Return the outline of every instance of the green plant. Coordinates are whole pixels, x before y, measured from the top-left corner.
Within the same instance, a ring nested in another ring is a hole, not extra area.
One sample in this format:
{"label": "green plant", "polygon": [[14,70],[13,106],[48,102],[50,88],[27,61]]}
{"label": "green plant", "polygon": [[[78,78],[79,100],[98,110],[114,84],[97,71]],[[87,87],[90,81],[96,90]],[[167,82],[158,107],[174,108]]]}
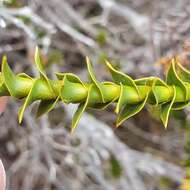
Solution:
{"label": "green plant", "polygon": [[16,75],[12,72],[8,64],[5,55],[3,58],[0,76],[0,96],[10,96],[21,99],[21,98],[25,98],[24,104],[19,111],[19,124],[22,120],[24,111],[29,105],[35,101],[40,100],[37,115],[38,117],[52,110],[58,101],[62,100],[65,104],[72,103],[79,103],[78,108],[73,117],[72,124],[72,131],[73,131],[86,108],[92,108],[103,109],[112,103],[117,103],[115,111],[118,115],[116,123],[117,126],[121,125],[125,120],[136,114],[148,103],[158,109],[160,117],[165,127],[167,127],[169,114],[171,110],[179,110],[184,108],[190,104],[190,72],[176,62],[175,57],[172,61],[165,82],[156,77],[150,77],[134,80],[127,75],[113,68],[107,60],[106,64],[112,76],[114,82],[98,82],[93,72],[89,58],[86,59],[90,82],[84,83],[75,75],[71,73],[56,73],[58,80],[52,80],[48,79],[43,68],[40,57],[39,52],[37,47],[35,55],[35,62],[40,75],[39,78],[33,78],[23,73]]}

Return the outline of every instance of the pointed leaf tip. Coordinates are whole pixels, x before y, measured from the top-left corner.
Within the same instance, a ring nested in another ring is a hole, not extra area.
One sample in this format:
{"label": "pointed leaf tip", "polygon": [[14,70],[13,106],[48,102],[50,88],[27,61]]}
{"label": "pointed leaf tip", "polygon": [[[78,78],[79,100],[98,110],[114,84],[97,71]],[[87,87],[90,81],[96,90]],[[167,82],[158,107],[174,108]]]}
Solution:
{"label": "pointed leaf tip", "polygon": [[107,59],[106,61],[105,59],[105,62],[107,66],[108,67],[112,67],[112,66]]}
{"label": "pointed leaf tip", "polygon": [[171,101],[166,103],[162,105],[161,106],[161,114],[160,116],[165,128],[167,128],[169,117],[169,115],[171,111],[173,105],[176,97],[176,89],[174,85],[173,88],[173,97]]}
{"label": "pointed leaf tip", "polygon": [[119,114],[117,118],[116,124],[117,128],[119,126],[125,121],[131,117],[135,115],[141,111],[145,105],[147,101],[149,95],[149,91],[146,95],[146,96],[143,101],[133,105],[126,104]]}
{"label": "pointed leaf tip", "polygon": [[3,55],[2,62],[7,62],[7,56],[5,55]]}
{"label": "pointed leaf tip", "polygon": [[7,60],[7,56],[5,55],[3,55],[1,69],[1,71],[3,71],[5,66],[6,66],[7,63],[8,65]]}
{"label": "pointed leaf tip", "polygon": [[43,67],[40,55],[40,52],[38,46],[37,46],[35,50],[35,63],[37,67],[41,74],[44,74],[44,67]]}
{"label": "pointed leaf tip", "polygon": [[36,118],[38,118],[42,116],[43,114],[48,113],[54,108],[59,100],[60,97],[59,96],[54,100],[41,100],[40,105],[39,103],[38,109],[36,114]]}
{"label": "pointed leaf tip", "polygon": [[118,101],[118,102],[115,109],[115,113],[118,114],[121,109],[123,105],[125,100],[124,97],[124,87],[122,83],[120,83],[120,95]]}
{"label": "pointed leaf tip", "polygon": [[127,85],[133,87],[136,91],[139,96],[139,91],[133,79],[129,76],[122,72],[117,70],[107,61],[106,62],[107,67],[108,65],[109,72],[110,72],[115,83],[119,85],[121,82],[123,85]]}
{"label": "pointed leaf tip", "polygon": [[75,113],[74,114],[72,121],[71,129],[71,133],[73,133],[77,126],[77,123],[78,125],[80,118],[81,120],[82,115],[86,109],[89,103],[91,94],[92,86],[92,84],[89,88],[87,97],[85,102],[81,103],[78,107]]}
{"label": "pointed leaf tip", "polygon": [[103,91],[102,84],[98,81],[97,80],[95,74],[94,74],[92,65],[89,58],[87,56],[86,58],[87,68],[90,78],[94,85],[97,89],[98,90],[101,97],[103,103],[105,103],[105,101]]}
{"label": "pointed leaf tip", "polygon": [[177,63],[175,57],[174,60],[173,58],[169,69],[167,75],[166,79],[166,83],[169,85],[174,85],[178,86],[183,90],[184,96],[187,101],[188,97],[188,90],[185,84],[178,75],[178,74],[176,70],[176,65]]}

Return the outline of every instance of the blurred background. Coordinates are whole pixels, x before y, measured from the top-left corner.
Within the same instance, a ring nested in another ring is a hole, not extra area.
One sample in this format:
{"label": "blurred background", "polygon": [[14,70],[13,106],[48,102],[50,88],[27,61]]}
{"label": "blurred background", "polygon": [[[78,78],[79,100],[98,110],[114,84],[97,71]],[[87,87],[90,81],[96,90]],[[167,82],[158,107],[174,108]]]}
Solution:
{"label": "blurred background", "polygon": [[[120,128],[115,129],[114,105],[103,111],[90,110],[84,114],[75,133],[71,135],[69,130],[72,116],[77,106],[73,105],[65,106],[60,102],[53,111],[39,119],[35,119],[36,104],[26,110],[23,123],[19,127],[17,113],[22,102],[4,97],[0,99],[0,156],[5,166],[7,173],[7,190],[133,190],[190,190],[190,109],[176,112],[172,112],[169,126],[166,131],[154,111],[147,106],[143,111],[123,124]],[[0,0],[0,59],[4,53],[8,56],[9,63],[15,72],[25,72],[32,76],[37,76],[33,58],[36,44],[40,46],[44,64],[50,78],[55,78],[54,72],[72,72],[80,76],[83,81],[87,80],[87,73],[85,63],[85,56],[90,56],[97,76],[100,81],[112,80],[105,67],[104,59],[110,60],[114,66],[133,77],[138,78],[148,76],[157,76],[163,78],[172,57],[176,56],[181,63],[190,68],[189,56],[190,48],[190,4],[189,0],[176,1],[172,0],[46,0]]]}

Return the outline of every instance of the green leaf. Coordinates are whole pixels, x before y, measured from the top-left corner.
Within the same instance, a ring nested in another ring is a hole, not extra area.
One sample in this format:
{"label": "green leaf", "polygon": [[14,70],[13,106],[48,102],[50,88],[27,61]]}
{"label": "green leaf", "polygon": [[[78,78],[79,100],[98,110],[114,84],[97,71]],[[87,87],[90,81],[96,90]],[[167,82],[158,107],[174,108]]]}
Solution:
{"label": "green leaf", "polygon": [[42,63],[40,55],[39,49],[40,48],[36,47],[35,54],[35,63],[38,70],[41,76],[42,75],[45,79],[46,77],[46,73],[45,72],[44,65]]}
{"label": "green leaf", "polygon": [[[117,100],[118,99],[117,95],[115,98],[108,102],[104,103],[98,103],[90,105],[90,104],[89,102],[89,107],[93,109],[98,109],[102,110],[106,108],[111,104]],[[102,82],[103,85],[109,84],[110,86],[110,84],[113,85],[115,84],[113,82],[105,81],[107,82]]]}
{"label": "green leaf", "polygon": [[15,83],[17,80],[16,81],[16,76],[12,71],[7,62],[7,59],[5,55],[3,58],[1,72],[2,70],[2,78],[8,90],[11,95],[11,96],[16,97],[17,97],[17,93],[16,90],[18,90],[14,87],[16,87]]}
{"label": "green leaf", "polygon": [[19,122],[20,123],[21,123],[23,118],[24,112],[27,106],[29,106],[32,102],[36,100],[35,96],[37,85],[38,87],[38,83],[39,79],[38,80],[34,80],[34,82],[32,88],[31,88],[29,93],[26,98],[23,105],[19,110],[18,116]]}
{"label": "green leaf", "polygon": [[73,133],[79,121],[82,116],[82,115],[87,107],[90,99],[90,95],[92,87],[92,84],[89,88],[87,97],[85,102],[81,103],[78,107],[76,112],[75,113],[72,120],[71,133]]}
{"label": "green leaf", "polygon": [[105,103],[103,92],[102,88],[102,84],[99,82],[97,80],[93,71],[93,69],[90,61],[88,57],[86,57],[86,60],[88,72],[91,80],[98,90],[101,96],[102,102]]}
{"label": "green leaf", "polygon": [[156,93],[155,91],[155,87],[158,86],[163,86],[167,88],[168,88],[167,84],[162,80],[160,78],[154,77],[144,77],[146,78],[136,79],[135,81],[136,85],[144,85],[148,86],[147,85],[151,87],[152,91],[150,93],[150,99],[152,98],[155,105],[158,105],[159,101],[158,103],[158,98]]}
{"label": "green leaf", "polygon": [[41,60],[40,55],[39,49],[40,48],[36,47],[35,56],[35,63],[40,74],[40,78],[44,80],[44,82],[45,80],[47,84],[49,89],[50,89],[53,94],[54,92],[54,91],[50,82],[50,81],[46,75],[44,67]]}
{"label": "green leaf", "polygon": [[99,103],[93,104],[91,107],[90,105],[88,106],[92,109],[96,109],[103,110],[109,106],[109,105],[115,101],[116,100],[112,100],[112,101],[105,103]]}
{"label": "green leaf", "polygon": [[189,83],[190,81],[190,72],[180,64],[178,62],[177,67],[177,71],[178,75],[182,81],[187,82]]}
{"label": "green leaf", "polygon": [[91,105],[93,106],[89,105],[89,107],[93,109],[97,109],[102,110],[106,108],[111,104],[116,101],[117,97],[116,98],[109,102],[103,103],[98,103]]}
{"label": "green leaf", "polygon": [[148,92],[145,98],[142,102],[132,105],[130,104],[126,104],[123,109],[119,114],[116,122],[116,126],[119,127],[124,121],[133,116],[142,110],[143,106],[144,107],[149,95],[149,92]]}
{"label": "green leaf", "polygon": [[65,75],[67,79],[67,80],[73,83],[81,83],[79,84],[83,85],[84,88],[86,88],[86,87],[82,81],[78,76],[71,73],[61,73],[57,72],[56,75],[59,80],[64,80]]}
{"label": "green leaf", "polygon": [[134,87],[138,94],[139,94],[139,91],[133,79],[127,75],[119,71],[112,67],[112,65],[107,61],[106,60],[106,64],[111,74],[113,79],[116,84],[120,85],[121,82],[123,85],[127,85],[133,87]]}
{"label": "green leaf", "polygon": [[150,85],[148,86],[154,85],[152,84],[156,82],[157,86],[158,85],[167,87],[167,85],[164,81],[157,77],[145,77],[143,78],[142,78],[134,80],[136,85]]}
{"label": "green leaf", "polygon": [[183,90],[185,99],[186,101],[188,97],[188,90],[186,86],[182,80],[181,80],[177,74],[176,70],[175,66],[176,68],[176,60],[174,59],[172,59],[172,61],[171,65],[167,74],[166,81],[167,84],[170,85],[174,85],[178,86]]}
{"label": "green leaf", "polygon": [[60,97],[59,96],[55,99],[57,100],[42,100],[40,103],[37,111],[37,115],[35,116],[40,117],[44,114],[49,112],[54,108],[58,101]]}
{"label": "green leaf", "polygon": [[173,93],[174,91],[173,97],[171,101],[163,104],[161,106],[161,111],[160,109],[161,113],[160,116],[165,128],[167,128],[168,121],[169,115],[175,100],[176,94],[176,89],[174,85],[173,88]]}
{"label": "green leaf", "polygon": [[19,73],[17,76],[19,77],[28,79],[33,80],[33,78],[28,75],[24,73]]}
{"label": "green leaf", "polygon": [[147,83],[151,81],[152,82],[153,81],[155,77],[143,77],[145,78],[135,79],[134,81],[136,85],[147,85]]}
{"label": "green leaf", "polygon": [[63,81],[63,85],[60,92],[60,96],[63,102],[67,104],[68,103],[75,103],[73,99],[74,96],[76,100],[75,101],[81,100],[81,99],[84,95],[84,99],[87,95],[87,91],[88,91],[86,86],[85,86],[80,83],[75,83],[70,81],[72,80],[68,80],[68,75],[65,75]]}
{"label": "green leaf", "polygon": [[2,73],[0,71],[0,86],[3,85],[4,82],[3,79]]}
{"label": "green leaf", "polygon": [[120,83],[120,94],[117,105],[116,106],[115,112],[118,113],[120,113],[118,112],[122,109],[121,108],[125,101],[124,94],[124,87],[122,83]]}
{"label": "green leaf", "polygon": [[152,88],[152,92],[154,96],[155,100],[155,105],[158,105],[159,101],[158,103],[158,98],[156,92],[155,91],[155,87],[158,86],[166,86],[164,87],[168,88],[167,84],[165,82],[158,78],[155,78],[154,82],[153,80]]}
{"label": "green leaf", "polygon": [[60,92],[60,96],[62,101],[63,102],[67,104],[68,102],[69,104],[71,100],[70,100],[69,96],[65,95],[66,94],[71,95],[67,93],[71,91],[70,90],[68,87],[71,87],[72,82],[71,82],[67,79],[67,75],[64,75],[64,78],[62,79],[63,81],[63,85]]}

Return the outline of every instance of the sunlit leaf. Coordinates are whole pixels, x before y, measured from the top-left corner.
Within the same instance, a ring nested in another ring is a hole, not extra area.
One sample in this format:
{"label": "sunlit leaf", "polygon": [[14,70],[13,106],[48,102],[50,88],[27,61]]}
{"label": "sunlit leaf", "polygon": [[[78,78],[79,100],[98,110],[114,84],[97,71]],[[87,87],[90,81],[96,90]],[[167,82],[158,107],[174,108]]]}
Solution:
{"label": "sunlit leaf", "polygon": [[119,71],[114,68],[113,67],[107,60],[106,63],[106,64],[111,74],[113,79],[116,84],[120,85],[121,82],[123,85],[127,85],[133,87],[134,87],[134,88],[137,92],[139,95],[139,92],[137,87],[133,79],[127,75]]}
{"label": "sunlit leaf", "polygon": [[71,131],[71,132],[75,132],[74,131],[79,121],[82,116],[82,115],[87,107],[89,102],[90,96],[92,85],[91,85],[89,89],[87,97],[85,102],[82,103],[78,106],[77,110],[74,115],[72,120]]}
{"label": "sunlit leaf", "polygon": [[148,94],[149,94],[148,92],[145,98],[142,102],[132,105],[133,104],[126,104],[123,109],[119,114],[117,118],[116,125],[117,127],[121,125],[123,122],[136,114],[141,111],[143,107],[144,107],[146,102],[148,98]]}
{"label": "sunlit leaf", "polygon": [[173,87],[173,97],[171,101],[166,103],[162,105],[161,106],[161,111],[160,109],[161,113],[161,119],[163,123],[165,128],[167,128],[169,115],[172,107],[175,100],[176,94],[176,90],[174,86]]}
{"label": "sunlit leaf", "polygon": [[182,80],[181,80],[177,74],[176,70],[175,66],[176,68],[176,60],[174,59],[172,59],[172,61],[171,65],[167,74],[166,81],[167,84],[170,85],[174,85],[178,86],[183,90],[186,101],[188,97],[188,90],[186,86]]}
{"label": "sunlit leaf", "polygon": [[30,90],[30,91],[27,96],[22,107],[19,109],[18,117],[19,119],[19,123],[21,123],[23,118],[24,112],[27,106],[29,106],[32,102],[36,100],[35,96],[36,92],[36,89],[38,85],[38,80],[35,80],[31,89]]}
{"label": "sunlit leaf", "polygon": [[39,49],[40,48],[36,47],[35,56],[35,62],[38,70],[40,74],[40,77],[45,81],[46,81],[47,84],[49,88],[52,92],[53,94],[54,92],[54,91],[50,82],[50,81],[46,75],[44,67],[41,60],[40,55]]}
{"label": "sunlit leaf", "polygon": [[102,89],[102,84],[99,82],[97,80],[95,76],[93,71],[92,66],[88,57],[86,57],[86,60],[88,72],[91,80],[94,84],[98,90],[101,96],[102,102],[105,103],[104,97]]}

